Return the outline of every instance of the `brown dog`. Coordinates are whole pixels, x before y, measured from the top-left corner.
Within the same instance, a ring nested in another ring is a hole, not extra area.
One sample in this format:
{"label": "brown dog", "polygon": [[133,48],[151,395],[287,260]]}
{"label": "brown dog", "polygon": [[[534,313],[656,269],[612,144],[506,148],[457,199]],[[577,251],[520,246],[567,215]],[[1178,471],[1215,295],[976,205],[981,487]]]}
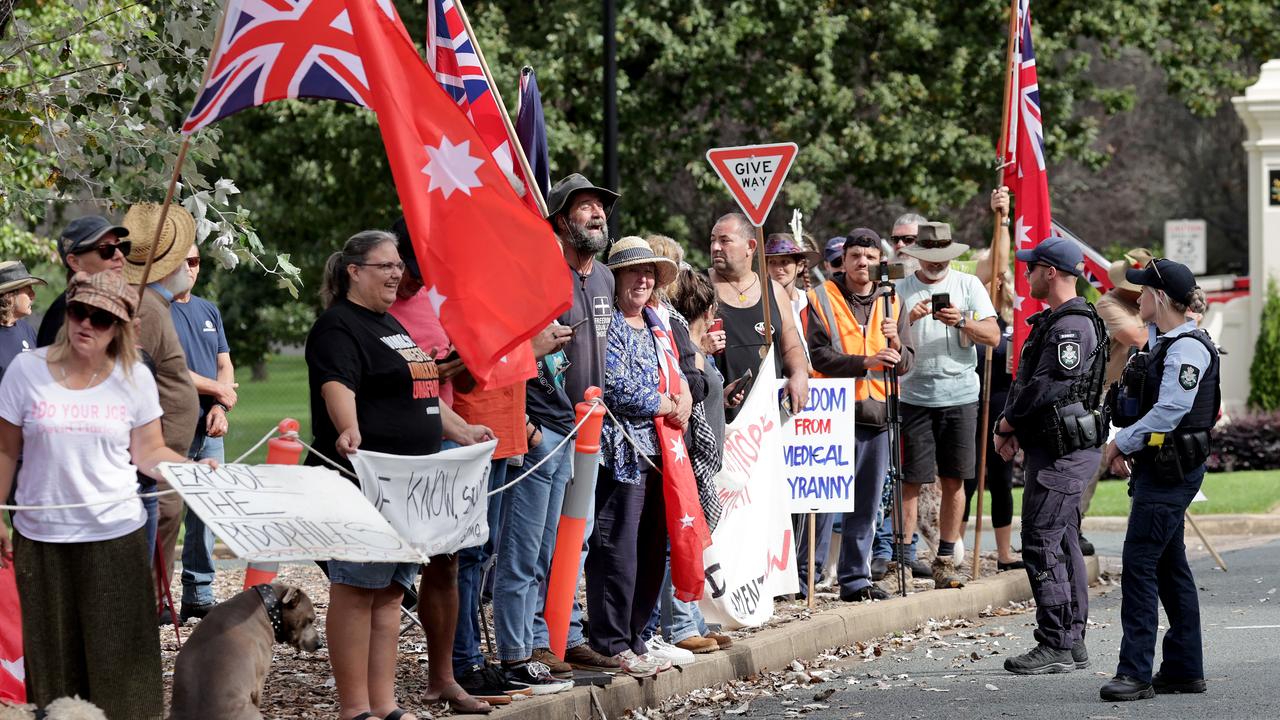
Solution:
{"label": "brown dog", "polygon": [[320,644],[312,602],[301,589],[276,583],[251,588],[218,605],[198,624],[176,659],[172,703],[169,720],[262,720],[259,708],[265,679],[271,663],[274,642],[283,642],[305,651],[315,651]]}

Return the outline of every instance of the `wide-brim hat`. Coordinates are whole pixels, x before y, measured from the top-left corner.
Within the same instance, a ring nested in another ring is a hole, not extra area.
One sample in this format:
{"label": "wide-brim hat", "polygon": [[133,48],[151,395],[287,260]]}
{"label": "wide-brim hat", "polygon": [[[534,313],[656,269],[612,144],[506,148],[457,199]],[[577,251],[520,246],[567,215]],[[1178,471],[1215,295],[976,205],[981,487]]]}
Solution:
{"label": "wide-brim hat", "polygon": [[792,256],[806,260],[811,266],[815,264],[820,256],[819,253],[800,246],[791,233],[775,233],[769,235],[766,241],[764,250],[766,257],[775,256]]}
{"label": "wide-brim hat", "polygon": [[1153,253],[1145,248],[1136,248],[1125,253],[1123,259],[1112,262],[1108,269],[1108,277],[1115,288],[1137,293],[1141,292],[1141,287],[1130,282],[1126,277],[1126,271],[1130,269],[1141,269],[1154,257]]}
{"label": "wide-brim hat", "polygon": [[901,253],[918,259],[925,262],[948,262],[957,258],[967,252],[971,248],[966,244],[953,242],[949,223],[933,222],[918,223],[917,239],[914,244],[902,248]]}
{"label": "wide-brim hat", "polygon": [[129,322],[135,313],[136,307],[137,293],[127,285],[123,274],[110,270],[106,270],[93,274],[77,272],[68,283],[66,294],[67,303],[80,303],[109,312],[123,322]]}
{"label": "wide-brim hat", "polygon": [[619,193],[595,185],[578,173],[573,173],[557,182],[548,192],[547,201],[547,214],[546,219],[550,220],[563,211],[569,200],[576,192],[591,191],[600,195],[603,203],[606,216],[610,215],[616,201],[621,197]]}
{"label": "wide-brim hat", "polygon": [[[166,277],[183,264],[189,251],[195,240],[195,220],[186,209],[171,203],[160,231],[153,264],[147,282],[156,281]],[[129,231],[129,236],[133,242],[129,255],[125,258],[124,271],[125,279],[131,284],[140,284],[152,243],[156,238],[156,229],[162,206],[151,203],[141,203],[130,207],[122,222]]]}
{"label": "wide-brim hat", "polygon": [[644,239],[634,236],[627,236],[615,242],[609,252],[606,265],[615,273],[622,268],[647,264],[655,265],[656,287],[664,287],[674,281],[678,273],[678,267],[675,262],[663,256],[655,254],[650,246]]}
{"label": "wide-brim hat", "polygon": [[43,285],[48,284],[44,280],[30,275],[29,271],[21,261],[5,261],[0,264],[0,295],[38,284]]}

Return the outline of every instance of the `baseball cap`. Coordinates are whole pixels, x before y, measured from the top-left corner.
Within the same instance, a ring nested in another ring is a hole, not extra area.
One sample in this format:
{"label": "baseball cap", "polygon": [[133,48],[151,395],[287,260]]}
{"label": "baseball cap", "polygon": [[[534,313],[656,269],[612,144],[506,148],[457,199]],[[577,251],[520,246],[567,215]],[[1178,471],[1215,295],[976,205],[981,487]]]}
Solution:
{"label": "baseball cap", "polygon": [[1031,249],[1016,251],[1017,260],[1027,263],[1040,263],[1054,267],[1061,271],[1078,277],[1082,275],[1084,270],[1084,259],[1082,251],[1076,243],[1060,236],[1050,236]]}
{"label": "baseball cap", "polygon": [[1131,269],[1126,271],[1126,279],[1136,285],[1147,286],[1163,291],[1174,301],[1183,303],[1197,286],[1195,275],[1186,265],[1167,259],[1161,258],[1151,260],[1143,269]]}
{"label": "baseball cap", "polygon": [[60,236],[58,243],[58,250],[64,264],[68,255],[91,249],[104,234],[113,233],[120,239],[129,235],[129,230],[122,226],[114,225],[104,217],[94,215],[77,218],[69,223]]}
{"label": "baseball cap", "polygon": [[830,239],[827,243],[824,250],[824,257],[827,262],[832,263],[838,260],[842,259],[845,245],[847,238],[843,236],[837,236]]}

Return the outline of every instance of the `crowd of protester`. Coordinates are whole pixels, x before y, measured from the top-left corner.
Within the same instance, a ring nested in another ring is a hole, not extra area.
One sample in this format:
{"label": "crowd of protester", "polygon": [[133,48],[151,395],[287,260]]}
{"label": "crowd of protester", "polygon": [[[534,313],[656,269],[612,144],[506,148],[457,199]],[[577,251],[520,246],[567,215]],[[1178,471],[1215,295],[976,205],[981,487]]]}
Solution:
{"label": "crowd of protester", "polygon": [[[305,341],[314,449],[305,463],[350,465],[347,456],[359,449],[414,456],[496,439],[488,487],[500,488],[525,467],[528,476],[488,500],[489,541],[427,563],[321,563],[330,585],[326,635],[342,718],[414,717],[399,708],[395,684],[401,606],[415,607],[428,640],[428,702],[446,702],[459,713],[485,713],[521,694],[551,694],[572,688],[575,671],[651,676],[733,644],[672,588],[658,423],[683,432],[706,524],[713,529],[721,513],[714,479],[722,466],[726,425],[762,375],[780,379],[782,407],[797,412],[807,404],[809,378],[856,379],[855,512],[817,517],[816,574],[833,576],[845,602],[881,600],[896,591],[896,563],[944,588],[960,587],[958,546],[976,484],[983,346],[996,347],[990,396],[994,418],[1007,392],[1011,304],[994,307],[986,290],[992,262],[980,254],[976,276],[951,265],[970,248],[952,240],[951,227],[910,213],[895,220],[887,238],[864,226],[819,244],[812,237],[773,233],[761,248],[746,216],[727,213],[709,229],[710,269],[691,268],[678,241],[663,236],[608,238],[608,218],[621,196],[574,173],[554,185],[546,201],[573,288],[572,307],[530,341],[537,373],[523,385],[480,389],[456,353],[432,306],[406,225],[356,233],[327,260],[321,294],[323,307]],[[159,717],[163,711],[156,621],[172,622],[151,577],[171,578],[179,529],[184,527],[179,622],[206,616],[215,605],[212,533],[168,488],[154,468],[159,461],[220,462],[238,398],[230,350],[216,304],[192,294],[202,266],[192,217],[180,207],[168,208],[146,287],[139,290],[161,208],[137,204],[119,225],[96,215],[70,221],[57,242],[69,281],[35,333],[26,322],[40,280],[17,261],[0,265],[0,497],[35,506],[93,502],[137,490],[145,499],[94,508],[16,511],[13,536],[0,537],[0,560],[14,559],[24,608],[28,688],[36,704],[77,693],[104,708],[110,717]],[[564,653],[552,652],[543,604],[561,509],[573,467],[574,404],[596,385],[615,418],[603,425],[598,476],[580,559],[586,602],[574,606]],[[1010,536],[1013,467],[988,449],[986,474],[1000,571],[1022,568]],[[904,541],[896,542],[888,505],[890,372],[901,381]],[[1119,283],[1099,304],[1111,330],[1113,364],[1141,339],[1133,289]],[[940,486],[939,541],[927,566],[917,545],[919,491],[932,482]],[[496,653],[488,657],[481,647],[482,601],[491,597]],[[83,405],[96,421],[37,413],[40,406]],[[882,281],[882,261],[901,262],[905,278]],[[796,516],[797,557],[808,558],[808,536]],[[835,568],[824,568],[835,529],[841,537]],[[1007,209],[1007,193],[996,191],[991,206]],[[765,338],[764,306],[773,336]]]}

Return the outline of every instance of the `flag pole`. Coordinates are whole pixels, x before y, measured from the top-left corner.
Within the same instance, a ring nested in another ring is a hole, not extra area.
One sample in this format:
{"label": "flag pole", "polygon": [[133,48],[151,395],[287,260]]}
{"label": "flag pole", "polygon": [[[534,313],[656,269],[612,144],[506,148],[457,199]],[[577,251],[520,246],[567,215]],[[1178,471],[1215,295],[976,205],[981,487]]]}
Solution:
{"label": "flag pole", "polygon": [[[990,404],[994,355],[994,346],[987,346],[985,352],[986,363],[983,375],[983,386],[979,427],[979,446],[976,496],[977,500],[971,578],[977,580],[981,575],[980,549],[983,523],[985,481],[988,459],[988,433],[992,432],[990,416]],[[1009,16],[1006,52],[1001,131],[997,143],[997,185],[1002,183],[1008,146],[1008,132],[1011,119],[1010,105],[1014,72],[1014,52],[1017,28],[1018,0],[1011,0]],[[1007,262],[1009,239],[1007,223],[1008,217],[1003,211],[997,211],[989,255],[991,262],[991,274],[988,290],[998,315],[1004,293],[1003,276]]]}
{"label": "flag pole", "polygon": [[547,205],[535,180],[534,175],[499,91],[466,13],[460,0],[453,0],[462,22],[474,49],[478,60],[500,112],[514,155],[524,174],[526,191],[532,194],[541,213],[544,217],[548,214]]}

